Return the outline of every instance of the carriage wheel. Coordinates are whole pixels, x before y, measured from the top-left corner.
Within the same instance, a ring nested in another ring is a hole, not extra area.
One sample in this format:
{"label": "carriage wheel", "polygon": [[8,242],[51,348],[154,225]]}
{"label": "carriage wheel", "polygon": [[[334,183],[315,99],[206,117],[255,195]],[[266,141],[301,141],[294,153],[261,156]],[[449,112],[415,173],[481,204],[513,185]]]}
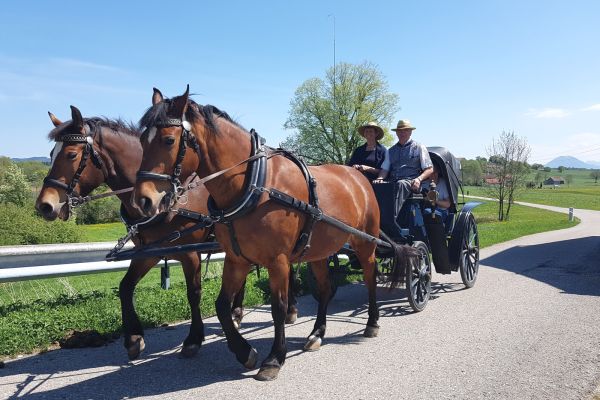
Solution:
{"label": "carriage wheel", "polygon": [[[331,294],[330,299],[333,298],[336,293],[338,286],[338,275],[341,273],[342,267],[340,267],[340,263],[338,255],[334,254],[328,258],[328,264],[329,280],[331,287]],[[312,295],[314,299],[318,302],[319,300],[318,286],[316,280],[316,279],[309,262],[307,265],[307,284]]]}
{"label": "carriage wheel", "polygon": [[426,244],[419,241],[413,242],[413,246],[418,252],[419,262],[407,267],[406,284],[408,299],[411,306],[415,312],[420,312],[425,308],[431,293],[431,283],[432,271],[429,250]]}
{"label": "carriage wheel", "polygon": [[479,267],[479,240],[477,226],[473,215],[469,215],[466,225],[461,246],[461,250],[459,262],[459,267],[462,280],[467,289],[473,287],[477,279]]}

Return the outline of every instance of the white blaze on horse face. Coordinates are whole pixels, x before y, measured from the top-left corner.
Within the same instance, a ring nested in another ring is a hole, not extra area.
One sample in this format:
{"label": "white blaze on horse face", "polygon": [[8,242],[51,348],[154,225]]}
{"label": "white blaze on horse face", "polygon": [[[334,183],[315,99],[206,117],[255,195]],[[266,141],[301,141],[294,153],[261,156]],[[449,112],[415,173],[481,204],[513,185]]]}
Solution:
{"label": "white blaze on horse face", "polygon": [[55,146],[52,152],[51,166],[53,166],[54,162],[56,161],[57,157],[61,150],[63,145],[63,142],[56,142]]}
{"label": "white blaze on horse face", "polygon": [[151,127],[153,128],[150,128],[148,133],[147,140],[148,143],[152,143],[152,142],[155,137],[157,132],[157,128],[155,127]]}

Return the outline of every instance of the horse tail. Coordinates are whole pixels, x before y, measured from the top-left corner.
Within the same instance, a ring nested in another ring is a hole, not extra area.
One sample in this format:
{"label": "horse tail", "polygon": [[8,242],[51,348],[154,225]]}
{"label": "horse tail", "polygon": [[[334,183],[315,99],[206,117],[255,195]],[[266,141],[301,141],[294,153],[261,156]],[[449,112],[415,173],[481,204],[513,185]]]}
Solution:
{"label": "horse tail", "polygon": [[386,242],[391,245],[391,262],[389,274],[389,281],[390,289],[398,287],[404,284],[407,271],[412,271],[412,269],[419,261],[419,252],[413,247],[409,245],[396,243],[382,231],[380,231],[381,238]]}

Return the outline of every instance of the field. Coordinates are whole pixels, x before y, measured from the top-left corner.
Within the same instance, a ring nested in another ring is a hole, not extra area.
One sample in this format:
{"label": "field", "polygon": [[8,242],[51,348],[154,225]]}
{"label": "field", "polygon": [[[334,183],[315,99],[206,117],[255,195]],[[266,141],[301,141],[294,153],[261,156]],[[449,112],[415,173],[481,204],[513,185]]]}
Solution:
{"label": "field", "polygon": [[[573,182],[555,187],[545,185],[541,188],[529,189],[524,189],[518,192],[516,199],[518,201],[528,202],[567,208],[571,207],[581,209],[600,210],[600,183],[596,183],[590,176],[590,170],[572,170],[568,169],[561,173],[556,170],[545,174],[548,176],[560,176],[564,178],[571,176]],[[466,186],[464,189],[465,194],[489,197],[489,194],[484,187],[478,186]],[[533,172],[529,179],[533,179],[534,175]]]}
{"label": "field", "polygon": [[[121,328],[118,284],[124,273],[111,273],[52,279],[0,284],[0,358],[55,347],[57,342],[70,330],[95,330],[111,340],[119,336]],[[511,221],[499,223],[495,219],[496,209],[494,203],[486,203],[473,210],[478,223],[482,247],[528,234],[573,226],[576,222],[568,223],[566,215],[516,205],[511,213]],[[190,315],[185,292],[185,285],[181,268],[171,268],[171,289],[163,291],[160,287],[159,269],[154,269],[140,283],[136,291],[136,303],[139,315],[145,327],[156,327],[162,324],[189,319]],[[214,302],[220,288],[219,265],[212,265],[207,278],[203,280],[201,310],[203,317],[215,315]],[[248,281],[245,304],[249,306],[265,303],[269,297],[267,275],[263,268],[259,279],[256,274],[251,274]],[[86,238],[90,241],[115,240],[124,234],[122,224],[105,224],[101,226],[86,227]],[[345,282],[360,279],[360,275],[352,275],[345,278]],[[306,280],[303,278],[303,292],[307,291]],[[306,269],[303,265],[300,276],[304,278]]]}

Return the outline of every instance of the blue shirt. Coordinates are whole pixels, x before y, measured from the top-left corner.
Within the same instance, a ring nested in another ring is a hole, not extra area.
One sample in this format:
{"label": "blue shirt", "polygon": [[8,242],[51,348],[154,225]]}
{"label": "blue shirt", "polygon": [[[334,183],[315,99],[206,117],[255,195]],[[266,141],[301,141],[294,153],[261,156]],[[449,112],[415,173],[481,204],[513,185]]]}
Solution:
{"label": "blue shirt", "polygon": [[418,177],[423,170],[432,167],[432,163],[428,152],[425,146],[411,139],[403,145],[398,142],[388,150],[388,155],[380,168],[389,171],[389,180],[408,179],[412,179]]}

